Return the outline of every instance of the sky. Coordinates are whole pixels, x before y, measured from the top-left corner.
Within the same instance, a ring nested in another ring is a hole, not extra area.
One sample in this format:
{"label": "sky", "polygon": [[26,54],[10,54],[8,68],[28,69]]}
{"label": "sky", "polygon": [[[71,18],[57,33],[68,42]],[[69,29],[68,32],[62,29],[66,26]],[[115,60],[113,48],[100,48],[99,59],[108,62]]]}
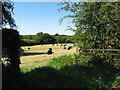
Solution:
{"label": "sky", "polygon": [[72,24],[67,24],[73,19],[64,19],[63,23],[61,23],[61,26],[59,21],[63,16],[68,15],[71,13],[69,12],[58,12],[58,8],[60,8],[60,6],[56,5],[61,2],[14,2],[14,16],[13,16],[15,20],[18,27],[18,32],[19,30],[20,35],[34,35],[38,33],[38,32],[49,33],[51,35],[53,35],[57,33],[61,35],[63,34],[66,35],[73,35],[75,34],[71,31],[66,30],[68,26],[74,27],[75,26],[71,23]]}

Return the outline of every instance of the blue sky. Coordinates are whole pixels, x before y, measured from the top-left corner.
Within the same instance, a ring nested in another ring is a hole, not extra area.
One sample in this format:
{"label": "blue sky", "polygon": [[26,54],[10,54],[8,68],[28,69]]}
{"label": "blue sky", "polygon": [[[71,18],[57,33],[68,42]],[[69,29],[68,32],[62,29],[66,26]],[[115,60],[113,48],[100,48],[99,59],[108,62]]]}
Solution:
{"label": "blue sky", "polygon": [[49,34],[53,35],[57,33],[60,34],[68,35],[72,35],[75,34],[71,31],[66,31],[66,30],[69,25],[72,26],[73,26],[73,24],[69,24],[67,23],[71,21],[71,19],[65,19],[61,25],[59,25],[60,23],[59,24],[59,19],[66,15],[71,14],[68,12],[58,12],[58,8],[61,6],[56,5],[60,2],[14,2],[14,18],[19,29],[18,30],[21,35],[34,35],[38,33],[39,32],[49,33]]}

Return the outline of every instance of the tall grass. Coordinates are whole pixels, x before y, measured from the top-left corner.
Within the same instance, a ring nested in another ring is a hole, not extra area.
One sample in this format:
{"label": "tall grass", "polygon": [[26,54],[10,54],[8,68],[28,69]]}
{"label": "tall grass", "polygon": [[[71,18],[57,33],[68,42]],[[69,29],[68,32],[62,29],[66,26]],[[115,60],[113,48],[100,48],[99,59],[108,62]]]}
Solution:
{"label": "tall grass", "polygon": [[64,68],[65,66],[69,66],[73,65],[74,59],[74,57],[70,55],[69,56],[65,55],[66,56],[61,56],[57,58],[53,58],[52,61],[51,60],[47,66],[58,70]]}

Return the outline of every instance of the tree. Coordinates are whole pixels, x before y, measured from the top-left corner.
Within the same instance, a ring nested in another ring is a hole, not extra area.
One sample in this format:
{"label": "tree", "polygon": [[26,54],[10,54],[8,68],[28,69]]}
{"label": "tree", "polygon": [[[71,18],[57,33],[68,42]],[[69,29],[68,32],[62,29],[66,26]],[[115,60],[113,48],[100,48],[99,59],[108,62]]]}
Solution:
{"label": "tree", "polygon": [[44,40],[43,32],[40,32],[36,34],[35,38],[35,42],[37,42],[39,44],[44,44],[43,38]]}
{"label": "tree", "polygon": [[[17,27],[15,23],[15,21],[12,16],[14,7],[12,6],[15,5],[11,2],[1,2],[0,0],[0,5],[2,5],[2,9],[0,9],[0,12],[2,12],[2,28],[1,26],[2,32],[2,52],[3,50],[2,54],[2,56],[4,51],[8,52],[6,53],[10,63],[6,66],[2,63],[3,64],[2,66],[2,70],[3,78],[2,76],[3,83],[2,87],[4,88],[8,88],[11,87],[12,83],[13,82],[14,82],[16,78],[20,75],[20,66],[19,68],[20,60],[19,54],[20,45],[20,41],[21,43],[19,33],[18,31],[13,29],[14,28],[16,28]],[[10,27],[8,28],[6,28],[6,25]],[[7,76],[8,75],[10,76]]]}
{"label": "tree", "polygon": [[19,32],[17,30],[9,29],[2,29],[2,38],[3,36],[2,41],[2,45],[3,51],[5,47],[6,48],[8,53],[7,52],[8,55],[9,60],[10,58],[10,65],[11,65],[13,69],[18,70],[16,71],[20,70],[19,66],[20,62],[19,56],[20,42]]}
{"label": "tree", "polygon": [[15,21],[13,17],[12,16],[14,8],[13,5],[15,4],[12,2],[1,2],[0,0],[0,4],[2,5],[2,27],[6,27],[4,26],[9,25],[11,29],[12,28],[17,27],[15,23]]}
{"label": "tree", "polygon": [[57,34],[56,32],[55,36],[59,36],[58,32]]}
{"label": "tree", "polygon": [[47,33],[39,32],[41,33],[37,33],[35,37],[35,41],[40,44],[54,44],[55,43],[55,39],[50,35]]}
{"label": "tree", "polygon": [[44,39],[43,39],[45,44],[54,44],[55,43],[55,39],[50,35],[48,33],[44,33]]}
{"label": "tree", "polygon": [[[73,14],[66,16],[63,17],[63,19],[68,17],[73,18],[73,22],[77,28],[75,31],[76,42],[81,42],[82,46],[80,47],[86,46],[86,48],[88,48],[87,46],[91,47],[92,48],[112,48],[116,49],[120,48],[119,46],[120,42],[119,29],[120,18],[119,20],[120,14],[119,15],[120,6],[120,2],[85,2],[79,3],[81,2],[76,3],[72,3],[66,2],[60,4],[64,6],[59,9],[72,12]],[[114,47],[113,45],[114,43]]]}
{"label": "tree", "polygon": [[[20,42],[21,42],[20,40],[19,33],[18,31],[13,29],[9,29],[3,28],[2,31],[2,57],[4,57],[4,55],[7,56],[8,60],[9,60],[9,64],[5,65],[2,63],[2,75],[3,73],[2,77],[3,75],[2,80],[2,88],[10,88],[15,80],[20,76],[20,66],[19,68],[20,60],[20,50],[19,52],[20,48]],[[5,52],[7,53],[4,53]]]}

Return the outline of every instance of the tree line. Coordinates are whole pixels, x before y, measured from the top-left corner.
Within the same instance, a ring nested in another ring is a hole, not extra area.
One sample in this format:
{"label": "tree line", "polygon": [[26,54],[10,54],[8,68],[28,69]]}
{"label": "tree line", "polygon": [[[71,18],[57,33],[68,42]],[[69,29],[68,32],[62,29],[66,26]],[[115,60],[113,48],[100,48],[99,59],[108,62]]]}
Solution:
{"label": "tree line", "polygon": [[38,45],[42,44],[40,45],[44,44],[48,44],[63,43],[73,43],[74,41],[74,37],[71,35],[60,35],[56,33],[55,35],[51,35],[47,33],[40,32],[35,35],[23,35],[19,36],[21,37],[21,46],[37,45]]}

